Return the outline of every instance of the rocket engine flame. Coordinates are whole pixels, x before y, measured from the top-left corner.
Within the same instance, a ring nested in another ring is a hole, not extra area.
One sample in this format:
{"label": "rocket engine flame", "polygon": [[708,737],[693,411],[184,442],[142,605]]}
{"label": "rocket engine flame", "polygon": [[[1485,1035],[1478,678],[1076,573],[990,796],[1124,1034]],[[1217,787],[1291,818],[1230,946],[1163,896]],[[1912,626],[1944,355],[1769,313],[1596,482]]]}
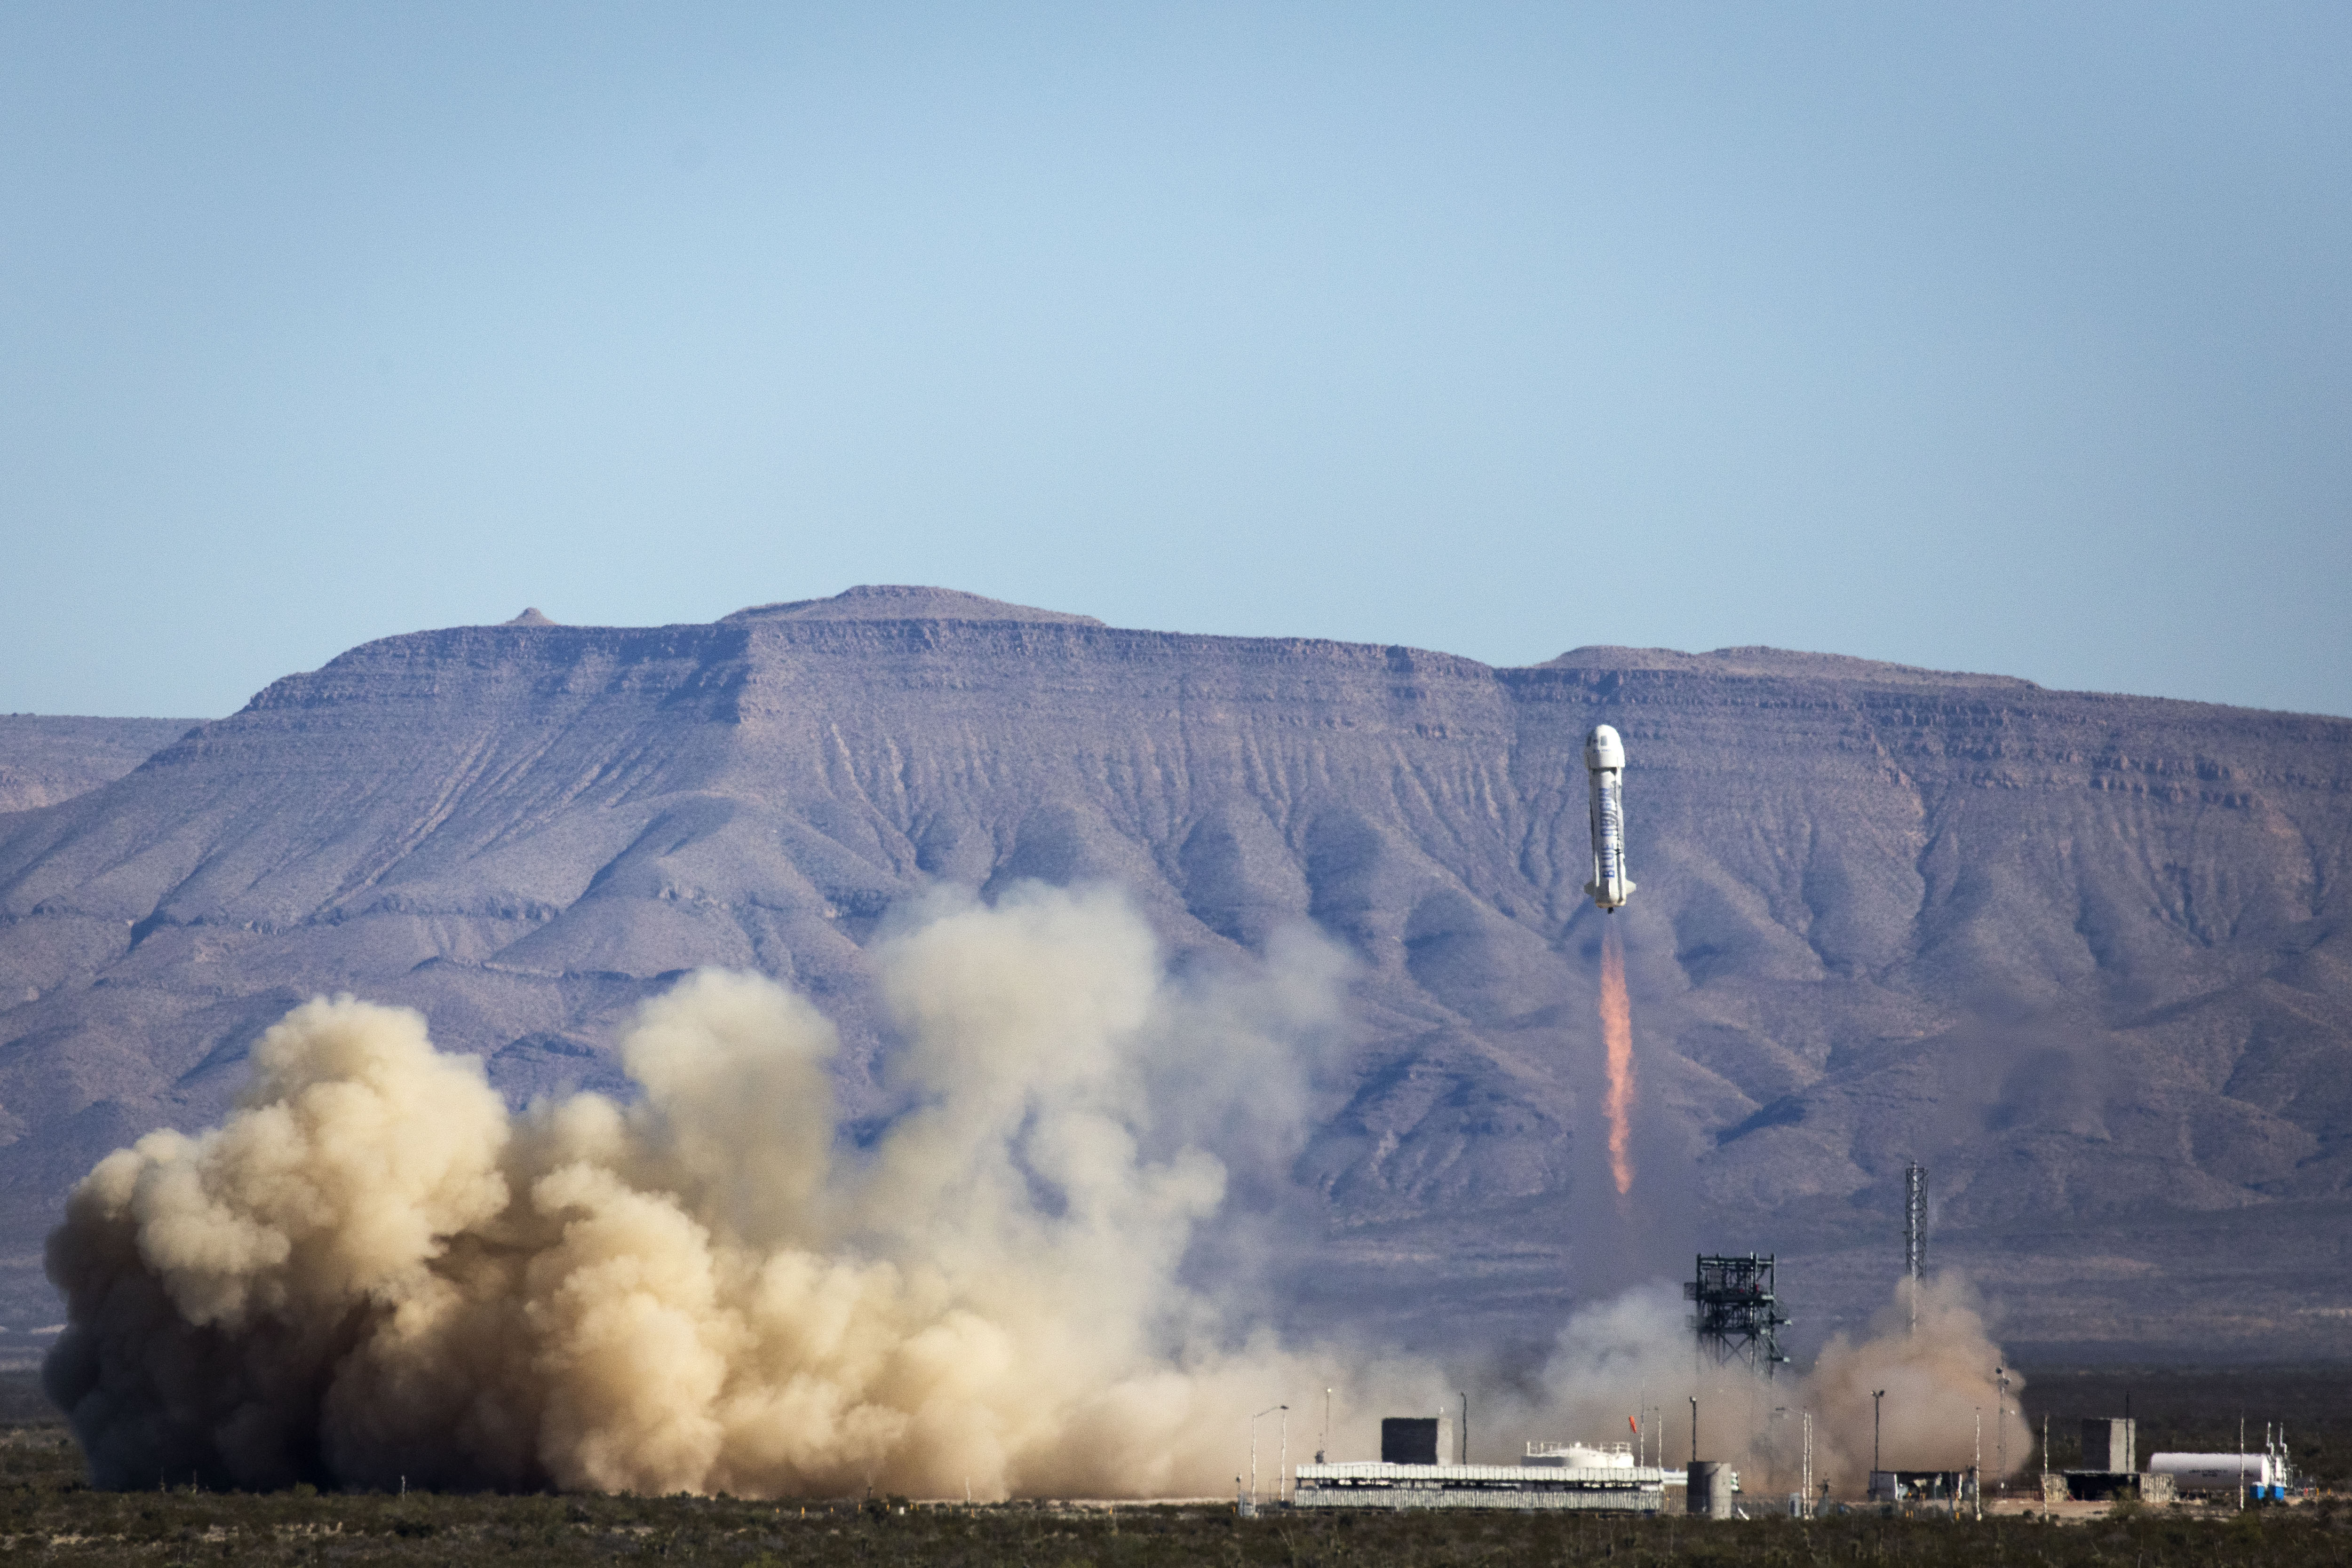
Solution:
{"label": "rocket engine flame", "polygon": [[1631,1146],[1630,1119],[1635,1093],[1630,1005],[1625,980],[1622,943],[1612,922],[1603,931],[1601,985],[1599,1006],[1606,1052],[1607,1084],[1605,1100],[1611,1171],[1620,1199],[1628,1197],[1635,1176]]}

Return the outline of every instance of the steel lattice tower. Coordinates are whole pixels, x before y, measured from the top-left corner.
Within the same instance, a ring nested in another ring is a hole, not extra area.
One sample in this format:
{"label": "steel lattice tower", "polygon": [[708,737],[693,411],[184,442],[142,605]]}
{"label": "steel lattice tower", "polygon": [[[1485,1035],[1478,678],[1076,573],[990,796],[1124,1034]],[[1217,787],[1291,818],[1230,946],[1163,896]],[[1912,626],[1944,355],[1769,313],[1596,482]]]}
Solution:
{"label": "steel lattice tower", "polygon": [[1916,1333],[1918,1293],[1924,1274],[1927,1175],[1926,1168],[1914,1161],[1906,1166],[1906,1265],[1911,1330]]}
{"label": "steel lattice tower", "polygon": [[1695,1281],[1683,1286],[1685,1299],[1696,1303],[1691,1321],[1700,1352],[1719,1366],[1738,1358],[1748,1363],[1751,1370],[1768,1375],[1789,1358],[1779,1351],[1776,1330],[1791,1321],[1779,1312],[1775,1292],[1775,1258],[1750,1253],[1745,1257],[1698,1255]]}

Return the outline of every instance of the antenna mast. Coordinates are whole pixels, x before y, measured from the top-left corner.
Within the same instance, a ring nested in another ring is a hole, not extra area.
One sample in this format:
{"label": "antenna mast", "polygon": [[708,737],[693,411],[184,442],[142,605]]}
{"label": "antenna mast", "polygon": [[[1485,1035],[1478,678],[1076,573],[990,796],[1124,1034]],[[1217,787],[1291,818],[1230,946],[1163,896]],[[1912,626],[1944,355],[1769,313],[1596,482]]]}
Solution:
{"label": "antenna mast", "polygon": [[1915,1161],[1906,1164],[1906,1272],[1908,1283],[1910,1332],[1916,1333],[1918,1291],[1924,1271],[1927,1174],[1926,1168]]}

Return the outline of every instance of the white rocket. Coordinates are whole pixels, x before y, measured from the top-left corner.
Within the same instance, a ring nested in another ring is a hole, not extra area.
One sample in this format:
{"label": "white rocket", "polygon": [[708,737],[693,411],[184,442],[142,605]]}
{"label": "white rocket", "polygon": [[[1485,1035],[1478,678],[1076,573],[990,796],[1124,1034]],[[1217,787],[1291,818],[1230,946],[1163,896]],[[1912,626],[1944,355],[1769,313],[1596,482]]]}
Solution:
{"label": "white rocket", "polygon": [[1606,724],[1595,727],[1585,738],[1584,756],[1590,777],[1591,843],[1594,861],[1593,879],[1584,889],[1599,908],[1611,915],[1626,903],[1636,885],[1626,877],[1622,798],[1624,751],[1619,734]]}

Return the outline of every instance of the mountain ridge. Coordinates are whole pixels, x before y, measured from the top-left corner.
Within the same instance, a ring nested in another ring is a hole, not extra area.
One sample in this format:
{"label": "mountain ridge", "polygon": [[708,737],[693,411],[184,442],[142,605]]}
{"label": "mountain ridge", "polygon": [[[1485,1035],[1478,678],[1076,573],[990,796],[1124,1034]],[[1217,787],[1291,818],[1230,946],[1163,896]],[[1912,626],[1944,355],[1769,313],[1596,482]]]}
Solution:
{"label": "mountain ridge", "polygon": [[184,719],[0,714],[0,815],[52,805],[121,777],[197,721]]}
{"label": "mountain ridge", "polygon": [[2037,684],[2011,676],[1947,671],[1832,653],[1790,650],[1760,644],[1720,648],[1696,654],[1661,648],[1591,645],[1571,649],[1531,668],[1683,670],[1703,674],[1838,679],[1899,685],[1969,685],[2039,690]]}
{"label": "mountain ridge", "polygon": [[[1515,669],[1403,646],[1131,631],[1046,611],[980,618],[942,590],[889,590],[819,614],[747,614],[683,627],[452,627],[374,641],[278,683],[108,784],[0,824],[0,1153],[17,1274],[0,1299],[39,1303],[21,1260],[66,1181],[140,1127],[216,1114],[257,1030],[311,991],[342,989],[423,1008],[445,1046],[478,1051],[510,1096],[613,1081],[612,1032],[641,998],[698,964],[757,967],[806,988],[845,1030],[842,1093],[854,1113],[878,1113],[885,1038],[861,956],[891,905],[929,883],[1118,882],[1179,954],[1256,953],[1286,925],[1311,925],[1354,956],[1359,1041],[1288,1177],[1318,1223],[1290,1309],[1428,1335],[1439,1320],[1375,1286],[1333,1300],[1335,1282],[1492,1268],[1456,1329],[1507,1339],[1627,1275],[1686,1268],[1691,1247],[1786,1245],[1832,1327],[1885,1248],[1906,1158],[1936,1168],[1939,1235],[2042,1343],[2080,1321],[2186,1343],[2297,1335],[2295,1290],[2352,1294],[2352,1256],[2247,1256],[2234,1318],[2174,1285],[2084,1290],[2024,1260],[2054,1224],[2146,1234],[2143,1274],[2191,1279],[2202,1214],[2347,1205],[2352,1132],[2351,967],[2340,956],[2352,721],[2096,694],[1773,650],[1593,650]],[[1587,905],[1581,732],[1604,718],[1625,734],[1635,904],[1617,920],[1626,938],[1643,1084],[1638,1224],[1598,1197],[1592,977],[1601,917]]]}

